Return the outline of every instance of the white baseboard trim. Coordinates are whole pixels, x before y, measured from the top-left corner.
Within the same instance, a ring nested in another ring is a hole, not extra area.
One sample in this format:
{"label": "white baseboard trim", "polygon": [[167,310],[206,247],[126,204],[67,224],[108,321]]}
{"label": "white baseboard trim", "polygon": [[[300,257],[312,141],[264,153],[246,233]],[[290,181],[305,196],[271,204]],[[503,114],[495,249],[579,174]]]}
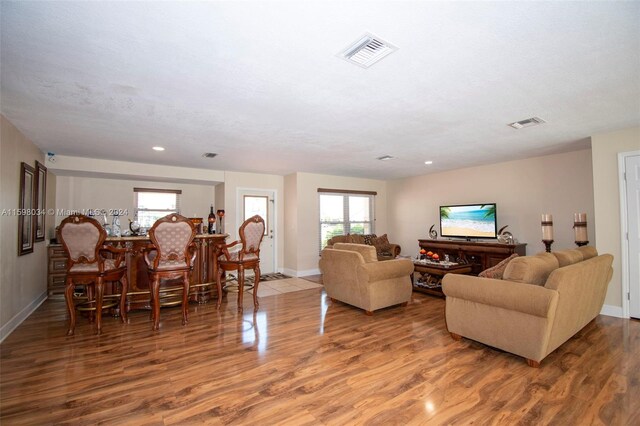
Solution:
{"label": "white baseboard trim", "polygon": [[608,305],[604,304],[600,314],[603,315],[620,318],[625,318],[622,307],[618,306],[610,305]]}
{"label": "white baseboard trim", "polygon": [[46,291],[28,305],[7,322],[7,323],[0,328],[0,344],[7,337],[27,318],[47,299],[47,291]]}
{"label": "white baseboard trim", "polygon": [[297,271],[297,277],[302,277],[312,275],[317,275],[321,274],[321,273],[320,269],[316,268],[316,269],[305,270],[301,271]]}
{"label": "white baseboard trim", "polygon": [[291,269],[285,268],[283,268],[282,271],[283,274],[294,277],[302,277],[312,275],[318,275],[321,273],[319,269],[314,269],[299,271]]}

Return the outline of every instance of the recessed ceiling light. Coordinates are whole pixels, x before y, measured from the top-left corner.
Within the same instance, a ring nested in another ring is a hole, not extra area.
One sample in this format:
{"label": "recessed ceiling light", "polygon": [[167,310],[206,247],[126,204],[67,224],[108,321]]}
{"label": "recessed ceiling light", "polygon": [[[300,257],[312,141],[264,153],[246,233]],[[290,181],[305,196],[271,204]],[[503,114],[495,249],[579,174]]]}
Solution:
{"label": "recessed ceiling light", "polygon": [[385,161],[393,159],[395,157],[388,155],[383,155],[385,156],[377,157],[377,160]]}
{"label": "recessed ceiling light", "polygon": [[164,151],[165,149],[164,147],[156,146],[152,148],[153,150],[158,151]]}
{"label": "recessed ceiling light", "polygon": [[424,162],[426,164],[424,165],[429,165],[433,164],[433,161],[429,160]]}

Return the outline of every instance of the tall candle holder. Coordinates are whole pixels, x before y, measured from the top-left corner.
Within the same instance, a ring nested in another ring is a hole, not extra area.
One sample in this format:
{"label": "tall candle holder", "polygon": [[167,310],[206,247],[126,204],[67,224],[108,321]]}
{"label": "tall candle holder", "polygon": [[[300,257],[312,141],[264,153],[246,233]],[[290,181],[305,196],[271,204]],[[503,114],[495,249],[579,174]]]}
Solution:
{"label": "tall candle holder", "polygon": [[224,228],[224,223],[223,218],[225,214],[225,210],[224,210],[221,209],[216,211],[219,221],[218,229],[220,234],[224,234],[225,233]]}
{"label": "tall candle holder", "polygon": [[554,241],[553,236],[553,218],[551,214],[541,214],[542,237],[542,241],[545,245],[546,252],[551,252],[551,246]]}
{"label": "tall candle holder", "polygon": [[574,225],[573,225],[575,236],[575,243],[578,247],[588,245],[588,237],[587,228],[586,213],[574,213]]}

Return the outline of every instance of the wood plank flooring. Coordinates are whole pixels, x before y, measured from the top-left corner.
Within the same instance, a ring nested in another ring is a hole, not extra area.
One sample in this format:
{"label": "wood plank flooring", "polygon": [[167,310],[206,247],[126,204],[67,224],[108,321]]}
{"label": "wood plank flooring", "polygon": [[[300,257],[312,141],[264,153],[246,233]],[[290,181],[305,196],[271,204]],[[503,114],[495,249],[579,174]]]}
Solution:
{"label": "wood plank flooring", "polygon": [[74,337],[66,337],[66,316],[62,300],[47,301],[0,345],[0,421],[1,425],[68,424],[162,425],[223,424],[351,425],[356,424],[492,424],[623,425],[640,424],[640,322],[601,316],[543,361],[540,369],[529,368],[523,359],[465,339],[457,343],[448,336],[443,318],[444,300],[416,293],[408,307],[379,310],[371,317],[347,305],[329,302],[321,288],[261,298],[261,308],[256,314],[247,300],[244,314],[237,314],[233,296],[217,312],[214,304],[190,305],[190,324],[181,326],[180,308],[162,309],[160,332],[152,332],[148,311],[131,312],[129,325],[108,317],[104,320],[102,337],[93,335],[91,325],[81,318]]}

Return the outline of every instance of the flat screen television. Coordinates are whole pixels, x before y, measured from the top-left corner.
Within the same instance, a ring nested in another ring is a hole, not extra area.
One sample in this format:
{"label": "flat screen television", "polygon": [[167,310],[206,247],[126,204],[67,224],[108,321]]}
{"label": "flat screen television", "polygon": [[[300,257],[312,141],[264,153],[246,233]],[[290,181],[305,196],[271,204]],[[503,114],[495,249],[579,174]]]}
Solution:
{"label": "flat screen television", "polygon": [[469,238],[497,238],[496,203],[487,203],[485,204],[455,205],[440,206],[440,228],[442,237]]}

